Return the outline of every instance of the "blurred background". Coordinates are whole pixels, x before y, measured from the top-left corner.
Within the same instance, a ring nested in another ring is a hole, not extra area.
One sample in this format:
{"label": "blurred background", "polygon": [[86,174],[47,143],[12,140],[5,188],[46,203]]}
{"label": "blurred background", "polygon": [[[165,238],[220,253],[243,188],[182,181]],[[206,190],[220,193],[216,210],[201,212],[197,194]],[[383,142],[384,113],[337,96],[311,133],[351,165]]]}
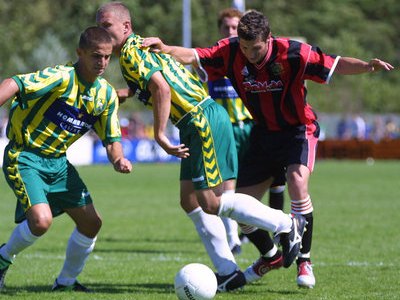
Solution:
{"label": "blurred background", "polygon": [[[155,1],[135,0],[122,1],[131,9],[134,29],[137,34],[144,36],[160,36],[167,44],[204,47],[212,45],[218,40],[217,17],[219,10],[235,5],[262,11],[269,19],[273,35],[279,36],[300,37],[309,43],[320,47],[324,52],[345,56],[352,56],[367,60],[378,57],[395,65],[395,71],[357,76],[335,76],[329,85],[321,85],[308,82],[308,100],[318,114],[322,131],[321,140],[350,141],[365,141],[377,144],[383,141],[400,139],[400,73],[398,69],[400,58],[400,0],[295,0],[256,0],[238,1],[184,0],[180,1],[160,0]],[[95,14],[98,7],[107,1],[58,0],[14,1],[0,0],[0,80],[19,73],[32,72],[45,67],[77,60],[75,52],[80,32],[87,27],[95,24]],[[124,135],[127,139],[152,139],[152,114],[138,101],[131,101],[121,106],[120,116]],[[113,59],[104,77],[117,88],[125,87],[116,58]],[[4,136],[4,130],[7,119],[8,106],[0,109],[1,136]],[[171,127],[171,136],[176,138],[176,131]]]}

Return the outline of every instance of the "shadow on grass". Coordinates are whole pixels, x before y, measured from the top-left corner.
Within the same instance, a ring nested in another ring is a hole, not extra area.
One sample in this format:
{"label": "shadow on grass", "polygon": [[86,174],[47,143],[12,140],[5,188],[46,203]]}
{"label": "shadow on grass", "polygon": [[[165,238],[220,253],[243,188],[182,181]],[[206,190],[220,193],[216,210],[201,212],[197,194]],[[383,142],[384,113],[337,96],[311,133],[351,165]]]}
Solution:
{"label": "shadow on grass", "polygon": [[[126,294],[128,293],[133,294],[137,293],[148,294],[167,294],[174,293],[174,286],[170,284],[145,283],[131,284],[103,284],[100,283],[96,284],[88,284],[87,287],[95,294]],[[47,292],[57,294],[69,294],[73,292],[51,292],[51,286],[47,285],[38,285],[32,286],[28,285],[26,286],[22,286],[16,287],[12,286],[8,287],[6,286],[0,293],[0,299],[2,294],[3,295],[13,296],[30,293],[34,294],[37,293],[45,293]]]}
{"label": "shadow on grass", "polygon": [[[156,283],[119,284],[94,283],[96,284],[88,284],[87,287],[92,290],[94,295],[97,294],[137,294],[156,295],[174,294],[174,287],[172,284]],[[246,296],[257,295],[258,298],[263,294],[273,298],[273,295],[280,296],[287,296],[304,295],[300,290],[285,290],[263,289],[262,293],[257,289],[251,289],[250,286],[242,290],[231,292],[232,298],[235,298],[246,295]],[[37,285],[35,286],[11,287],[6,287],[0,294],[0,299],[2,294],[4,295],[15,296],[30,293],[47,293],[45,292],[53,293],[50,286]],[[54,292],[54,294],[69,294],[72,292]]]}

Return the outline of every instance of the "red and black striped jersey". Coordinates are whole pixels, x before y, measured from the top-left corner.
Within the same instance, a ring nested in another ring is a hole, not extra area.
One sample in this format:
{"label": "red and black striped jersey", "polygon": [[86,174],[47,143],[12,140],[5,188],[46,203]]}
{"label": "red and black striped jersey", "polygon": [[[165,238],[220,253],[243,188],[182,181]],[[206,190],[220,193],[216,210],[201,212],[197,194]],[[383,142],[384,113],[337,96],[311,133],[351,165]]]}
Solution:
{"label": "red and black striped jersey", "polygon": [[317,119],[316,115],[306,99],[307,91],[304,80],[310,80],[320,83],[328,83],[336,66],[339,56],[325,54],[318,47],[285,38],[270,37],[268,52],[264,60],[258,65],[249,62],[239,48],[239,38],[222,39],[214,46],[207,48],[196,48],[201,65],[207,72],[209,80],[215,80],[222,77],[227,76],[257,123],[268,130],[275,131],[284,130],[294,126],[310,124]]}

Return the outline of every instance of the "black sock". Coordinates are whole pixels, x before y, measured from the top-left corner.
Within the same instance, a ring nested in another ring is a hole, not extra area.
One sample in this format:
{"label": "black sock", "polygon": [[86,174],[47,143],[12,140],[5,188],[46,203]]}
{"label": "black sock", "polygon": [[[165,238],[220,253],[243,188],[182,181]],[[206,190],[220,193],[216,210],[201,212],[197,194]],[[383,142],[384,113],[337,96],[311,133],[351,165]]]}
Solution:
{"label": "black sock", "polygon": [[272,208],[280,210],[283,210],[284,202],[284,191],[276,193],[270,191],[269,194],[269,206]]}
{"label": "black sock", "polygon": [[264,255],[274,247],[274,244],[268,232],[260,229],[257,229],[257,230],[251,233],[246,235],[248,238],[255,246],[258,250],[262,256]]}

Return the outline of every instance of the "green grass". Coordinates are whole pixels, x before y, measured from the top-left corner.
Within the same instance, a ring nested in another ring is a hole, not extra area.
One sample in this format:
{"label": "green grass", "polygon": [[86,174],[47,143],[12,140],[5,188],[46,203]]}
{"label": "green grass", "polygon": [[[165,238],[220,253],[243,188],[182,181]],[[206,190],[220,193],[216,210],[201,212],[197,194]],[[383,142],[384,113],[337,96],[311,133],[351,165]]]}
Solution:
{"label": "green grass", "polygon": [[[178,184],[179,168],[177,164],[140,164],[134,166],[134,172],[129,175],[116,174],[110,166],[94,166],[77,168],[92,193],[96,206],[103,218],[103,225],[95,249],[79,279],[83,283],[97,292],[93,296],[71,293],[50,293],[50,288],[62,265],[67,241],[74,225],[66,215],[56,218],[48,233],[19,255],[7,273],[6,288],[0,296],[1,299],[165,299],[175,299],[173,288],[174,275],[184,265],[191,262],[199,262],[212,266],[191,222],[180,209]],[[236,293],[218,294],[215,299],[399,299],[400,237],[399,227],[400,189],[400,161],[378,161],[373,165],[368,165],[363,161],[319,161],[311,178],[310,189],[315,211],[315,224],[312,256],[317,283],[313,290],[298,289],[295,282],[296,274],[295,267],[272,272],[259,281]],[[14,227],[13,218],[15,198],[3,178],[0,182],[2,194],[0,205],[0,241],[6,241]],[[253,245],[245,244],[242,253],[236,260],[243,270],[259,256]],[[286,212],[290,204],[286,201]]]}

